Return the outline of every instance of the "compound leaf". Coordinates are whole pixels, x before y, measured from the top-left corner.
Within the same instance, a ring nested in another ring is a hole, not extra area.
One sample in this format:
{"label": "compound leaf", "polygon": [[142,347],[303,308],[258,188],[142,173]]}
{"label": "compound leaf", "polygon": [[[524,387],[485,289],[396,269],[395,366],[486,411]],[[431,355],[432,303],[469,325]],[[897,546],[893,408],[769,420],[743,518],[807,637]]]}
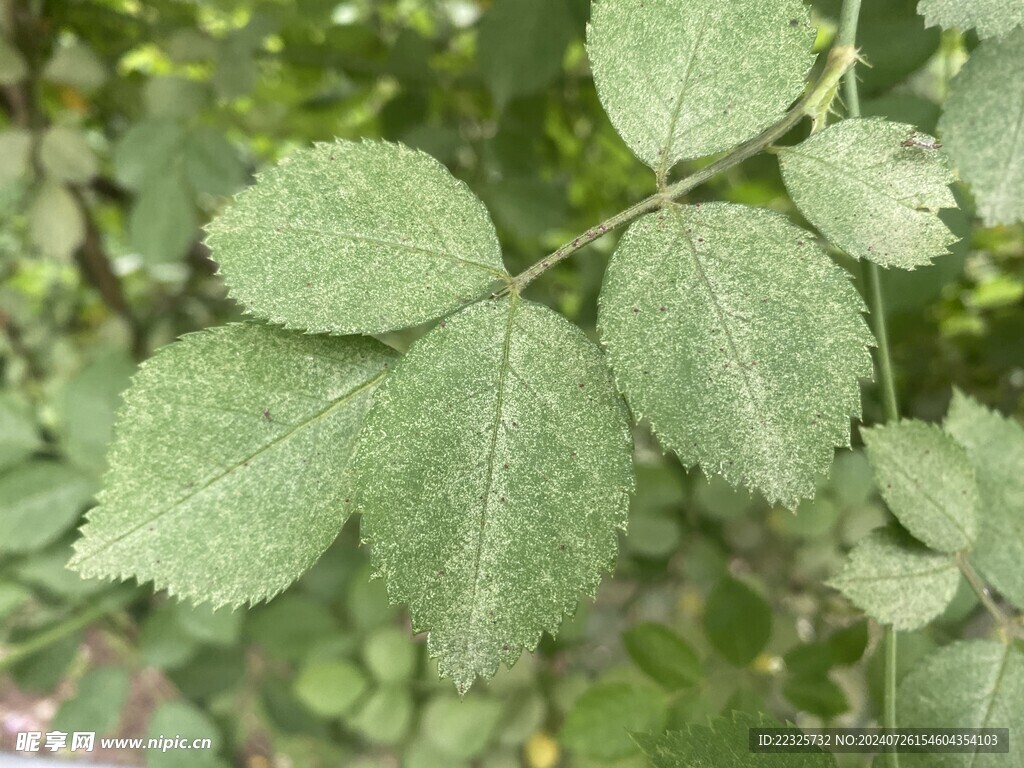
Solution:
{"label": "compound leaf", "polygon": [[949,605],[955,595],[960,578],[958,567],[952,557],[929,550],[901,532],[891,529],[880,529],[871,532],[851,552],[841,571],[828,583],[870,616],[883,624],[892,624],[896,630],[911,630],[923,626],[936,617]]}
{"label": "compound leaf", "polygon": [[219,605],[253,602],[276,595],[310,566],[336,536],[345,520],[346,486],[339,481],[373,391],[394,356],[388,349],[370,339],[314,337],[248,322],[190,335],[166,348],[142,366],[124,396],[99,507],[90,513],[70,565],[86,577],[135,577],[182,596]]}
{"label": "compound leaf", "polygon": [[655,734],[651,733],[633,734],[633,738],[655,768],[703,768],[708,765],[723,768],[835,768],[835,758],[823,751],[795,754],[754,753],[749,750],[749,728],[781,728],[778,722],[763,714],[754,715],[735,711],[728,717],[713,718],[708,725],[690,725],[684,730]]}
{"label": "compound leaf", "polygon": [[709,155],[736,145],[776,121],[788,105],[799,96],[812,61],[810,54],[815,35],[806,6],[799,0],[730,0],[596,0],[592,7],[592,20],[588,30],[588,50],[600,99],[617,131],[636,155],[662,176],[681,160]]}
{"label": "compound leaf", "polygon": [[[984,728],[1007,727],[1013,735],[1024,729],[1024,655],[1011,644],[980,640],[965,640],[944,647],[917,664],[901,682],[898,692],[900,727]],[[1011,743],[1010,754],[933,754],[900,756],[908,765],[935,768],[1021,768],[1024,764],[1020,747]]]}
{"label": "compound leaf", "polygon": [[941,255],[958,239],[938,216],[939,209],[957,207],[949,186],[954,180],[935,140],[910,126],[879,119],[847,119],[797,145],[780,151],[781,168],[787,189],[800,210],[833,244],[855,258],[870,260],[886,267],[912,268],[930,264],[933,257]]}
{"label": "compound leaf", "polygon": [[981,501],[979,512],[980,531],[971,559],[985,577],[1007,598],[1019,607],[1024,608],[1024,571],[1021,567],[1021,554],[1024,550],[1024,476],[1024,430],[1018,422],[992,411],[959,392],[955,393],[943,427],[965,448],[976,473]]}
{"label": "compound leaf", "polygon": [[481,202],[434,159],[420,152],[386,142],[338,142],[299,151],[260,176],[256,185],[238,194],[232,206],[209,226],[208,242],[232,293],[252,314],[289,327],[316,332],[372,334],[419,324],[447,313],[485,294],[506,276],[493,224]]}
{"label": "compound leaf", "polygon": [[963,448],[937,426],[917,421],[904,421],[894,424],[861,430],[880,491],[892,512],[909,532],[933,549],[951,553],[971,547],[977,535],[979,496],[975,473]]}
{"label": "compound leaf", "polygon": [[631,482],[631,440],[625,410],[598,349],[575,327],[550,310],[515,297],[473,305],[439,324],[413,347],[376,396],[353,460],[356,505],[379,572],[386,578],[390,599],[408,603],[415,631],[430,631],[428,650],[439,659],[439,669],[464,693],[477,676],[493,676],[501,660],[511,666],[525,647],[533,650],[543,629],[555,633],[564,612],[573,610],[582,591],[593,595],[602,574],[614,561],[617,531],[625,527]]}
{"label": "compound leaf", "polygon": [[730,482],[760,491],[770,501],[795,507],[800,497],[813,495],[816,476],[830,466],[836,445],[849,445],[849,419],[860,412],[859,377],[871,376],[870,334],[860,314],[863,304],[845,274],[816,246],[809,235],[774,212],[721,203],[698,206],[672,206],[636,221],[623,237],[609,265],[600,299],[599,322],[619,387],[637,416],[648,419],[660,440],[688,466],[700,464],[707,474],[719,472]]}
{"label": "compound leaf", "polygon": [[980,38],[997,37],[1015,26],[1024,26],[1024,5],[1016,0],[920,0],[917,11],[924,16],[929,27],[935,25],[946,28],[976,29]]}
{"label": "compound leaf", "polygon": [[1024,81],[1024,27],[1000,38],[983,41],[973,52],[970,58],[952,82],[939,127],[945,149],[962,179],[969,184],[976,198],[979,214],[988,225],[1011,224],[1024,219],[1024,89],[1007,86]]}

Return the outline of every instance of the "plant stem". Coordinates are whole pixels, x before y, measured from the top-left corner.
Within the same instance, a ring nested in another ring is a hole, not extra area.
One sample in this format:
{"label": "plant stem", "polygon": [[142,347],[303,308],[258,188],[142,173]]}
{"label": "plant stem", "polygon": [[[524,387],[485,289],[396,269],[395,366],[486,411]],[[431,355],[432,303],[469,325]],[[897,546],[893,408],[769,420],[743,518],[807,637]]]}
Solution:
{"label": "plant stem", "polygon": [[957,565],[963,575],[984,606],[992,616],[1003,631],[1010,637],[1024,640],[1024,627],[1014,622],[1012,618],[1004,612],[992,598],[988,587],[968,561],[964,552],[958,552],[955,557]]}
{"label": "plant stem", "polygon": [[[876,365],[883,398],[884,421],[898,420],[899,415],[881,285],[879,268],[873,263],[865,261],[863,269],[868,303],[874,334],[878,344],[876,352]],[[885,627],[885,650],[884,727],[895,728],[897,724],[896,711],[897,670],[898,658],[897,635],[892,625]],[[837,45],[855,45],[861,4],[861,0],[843,0],[837,37]],[[848,117],[860,118],[860,103],[855,65],[848,70],[844,80],[844,94]],[[890,768],[899,768],[899,754],[895,750],[887,754],[887,761]]]}
{"label": "plant stem", "polygon": [[134,597],[134,590],[118,590],[101,599],[91,606],[19,644],[10,647],[0,654],[0,672],[7,670],[28,657],[41,651],[99,618],[119,609]]}
{"label": "plant stem", "polygon": [[763,151],[807,117],[821,113],[823,101],[830,99],[836,85],[857,60],[853,45],[838,45],[830,51],[823,73],[803,98],[779,121],[714,162],[601,223],[590,228],[516,276],[497,296],[520,291],[536,278],[577,251],[611,231],[680,197],[726,170]]}

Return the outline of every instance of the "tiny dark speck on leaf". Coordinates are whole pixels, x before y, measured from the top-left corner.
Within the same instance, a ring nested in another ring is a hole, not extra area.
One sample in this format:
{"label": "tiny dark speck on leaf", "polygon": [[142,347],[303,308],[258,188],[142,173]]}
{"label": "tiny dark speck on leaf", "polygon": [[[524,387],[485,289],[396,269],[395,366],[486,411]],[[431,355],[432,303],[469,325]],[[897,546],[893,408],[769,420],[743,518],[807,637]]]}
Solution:
{"label": "tiny dark speck on leaf", "polygon": [[504,463],[503,465],[503,469],[507,469],[509,468],[509,464],[508,463]]}
{"label": "tiny dark speck on leaf", "polygon": [[508,651],[509,650],[509,646],[507,644],[503,644],[502,646],[502,650],[504,651]]}
{"label": "tiny dark speck on leaf", "polygon": [[635,313],[639,313],[640,311],[641,310],[637,307],[633,307],[632,310]]}
{"label": "tiny dark speck on leaf", "polygon": [[518,423],[515,421],[512,422],[512,427],[518,427]]}
{"label": "tiny dark speck on leaf", "polygon": [[564,543],[559,545],[559,549],[560,551],[564,551],[566,550],[566,546]]}
{"label": "tiny dark speck on leaf", "polygon": [[800,20],[798,19],[791,19],[789,22],[789,26],[794,28],[800,26]]}
{"label": "tiny dark speck on leaf", "polygon": [[264,419],[268,422],[272,422],[272,418],[269,409],[264,409],[262,413]]}

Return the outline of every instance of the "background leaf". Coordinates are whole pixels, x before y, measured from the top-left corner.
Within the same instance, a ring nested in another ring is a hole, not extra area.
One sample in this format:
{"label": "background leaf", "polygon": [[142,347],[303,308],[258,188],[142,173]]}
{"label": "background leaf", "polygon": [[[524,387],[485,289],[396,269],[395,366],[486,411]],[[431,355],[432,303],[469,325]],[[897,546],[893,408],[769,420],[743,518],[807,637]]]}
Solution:
{"label": "background leaf", "polygon": [[[599,95],[613,125],[636,155],[661,175],[680,161],[709,155],[742,142],[777,120],[788,106],[800,96],[811,62],[810,49],[815,37],[805,5],[797,0],[735,0],[727,3],[716,0],[594,0],[588,35],[588,51]],[[741,61],[733,55],[738,49],[744,52]]]}
{"label": "background leaf", "polygon": [[[1024,656],[1010,644],[979,640],[955,642],[936,652],[914,667],[901,683],[898,692],[900,726],[973,728],[1004,727],[1017,734],[1024,726]],[[1010,754],[949,754],[901,755],[900,760],[910,766],[926,766],[938,768],[996,768],[1019,768],[1024,765],[1024,751],[1011,741]]]}
{"label": "background leaf", "polygon": [[879,529],[870,534],[853,549],[842,569],[829,583],[870,616],[883,624],[891,624],[896,630],[911,630],[925,625],[939,615],[954,598],[960,578],[959,570],[952,557],[931,551],[897,530]]}
{"label": "background leaf", "polygon": [[684,688],[694,686],[700,681],[702,674],[700,659],[692,647],[665,625],[649,622],[636,625],[623,634],[623,642],[627,651],[636,664],[657,683],[669,689]]}
{"label": "background leaf", "polygon": [[893,513],[910,533],[933,549],[951,553],[971,547],[977,537],[979,497],[975,473],[964,450],[938,427],[921,422],[905,420],[898,423],[861,430],[880,491]]}
{"label": "background leaf", "polygon": [[570,712],[563,727],[560,738],[563,744],[575,753],[605,761],[620,759],[635,753],[636,748],[630,737],[631,732],[662,727],[665,714],[663,700],[659,692],[646,686],[636,686],[625,683],[609,682],[593,686],[579,698]]}
{"label": "background leaf", "polygon": [[957,239],[937,214],[939,209],[957,206],[949,186],[954,180],[934,140],[911,126],[877,119],[846,119],[779,153],[785,185],[799,209],[832,243],[849,255],[885,266],[908,269],[929,264],[933,258],[944,254]]}
{"label": "background leaf", "polygon": [[800,497],[813,495],[816,476],[830,467],[836,445],[849,445],[849,416],[859,414],[859,377],[869,377],[872,369],[866,346],[873,342],[860,314],[862,303],[845,275],[814,245],[810,236],[773,212],[716,202],[700,206],[673,206],[634,222],[620,242],[606,275],[600,298],[599,325],[620,388],[637,418],[648,418],[660,442],[688,466],[699,464],[706,473],[720,473],[731,483],[759,491],[768,499],[794,508]]}
{"label": "background leaf", "polygon": [[947,29],[957,28],[966,29],[974,28],[982,38],[999,36],[1016,26],[1024,26],[1024,6],[1014,0],[920,0],[917,11],[924,16],[928,25],[937,25]]}
{"label": "background leaf", "polygon": [[499,105],[504,107],[512,97],[533,93],[545,87],[561,73],[563,56],[574,31],[573,19],[567,4],[563,1],[553,2],[549,0],[496,0],[483,16],[477,38],[477,57],[484,78]]}
{"label": "background leaf", "polygon": [[35,459],[16,466],[0,476],[0,548],[0,552],[23,552],[40,549],[55,540],[74,524],[95,490],[95,480],[68,465],[44,459]]}
{"label": "background leaf", "polygon": [[659,734],[649,733],[637,734],[633,737],[655,768],[701,768],[712,765],[718,768],[825,768],[835,765],[835,759],[829,753],[807,754],[770,754],[752,753],[748,751],[748,729],[755,727],[780,727],[778,723],[766,716],[734,712],[728,717],[716,717],[708,725],[696,724],[687,726],[686,730],[670,731]]}
{"label": "background leaf", "polygon": [[708,640],[718,653],[735,666],[743,666],[751,662],[767,646],[772,630],[772,610],[761,596],[747,585],[727,575],[720,580],[708,596],[704,614],[704,630]]}
{"label": "background leaf", "polygon": [[332,333],[376,333],[418,324],[444,314],[484,294],[506,276],[493,226],[481,202],[431,157],[402,146],[379,142],[337,142],[295,152],[288,160],[261,175],[256,185],[236,196],[234,204],[209,227],[208,242],[234,296],[253,314],[293,328]]}
{"label": "background leaf", "polygon": [[100,507],[91,512],[71,564],[85,577],[134,577],[195,600],[234,605],[266,599],[281,591],[314,562],[337,534],[347,516],[345,484],[338,482],[372,393],[394,355],[377,342],[358,338],[336,339],[300,335],[253,323],[232,325],[189,336],[168,347],[141,368],[127,394],[111,450]]}
{"label": "background leaf", "polygon": [[952,82],[939,127],[944,149],[963,180],[969,184],[977,200],[978,213],[987,225],[1008,224],[1024,220],[1024,131],[1019,130],[1020,116],[1024,111],[1024,89],[1006,87],[1007,83],[1024,81],[1024,28],[1019,28],[1001,38],[986,40],[973,51],[970,58]]}
{"label": "background leaf", "polygon": [[44,171],[52,178],[71,183],[80,184],[86,183],[97,174],[99,167],[98,161],[82,131],[71,126],[55,126],[46,130],[40,142],[39,151],[39,161]]}
{"label": "background leaf", "polygon": [[4,437],[0,441],[0,473],[15,466],[41,447],[41,440],[30,409],[24,402],[8,393],[0,393],[0,433]]}
{"label": "background leaf", "polygon": [[630,439],[624,410],[599,351],[580,331],[546,308],[515,298],[476,304],[442,322],[412,348],[377,395],[362,434],[352,468],[363,529],[392,600],[409,604],[415,631],[430,631],[429,647],[442,675],[451,676],[460,692],[465,692],[477,675],[492,677],[500,660],[511,666],[525,648],[534,649],[543,629],[554,634],[565,612],[574,610],[580,593],[594,594],[602,572],[614,561],[617,529],[624,528],[631,480]]}
{"label": "background leaf", "polygon": [[990,410],[968,396],[956,391],[943,427],[965,448],[976,473],[981,497],[979,536],[971,560],[991,583],[1018,607],[1024,608],[1024,571],[1021,567],[1021,553],[1024,548],[1024,520],[1021,515],[1024,503],[1024,430],[1019,423]]}

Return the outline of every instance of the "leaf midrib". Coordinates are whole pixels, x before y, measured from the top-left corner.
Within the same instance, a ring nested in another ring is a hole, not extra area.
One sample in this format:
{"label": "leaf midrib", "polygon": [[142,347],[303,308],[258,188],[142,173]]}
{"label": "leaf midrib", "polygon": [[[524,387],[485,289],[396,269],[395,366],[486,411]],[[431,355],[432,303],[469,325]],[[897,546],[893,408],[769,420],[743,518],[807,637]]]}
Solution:
{"label": "leaf midrib", "polygon": [[889,464],[897,470],[917,491],[940,515],[948,520],[962,535],[965,541],[964,546],[970,545],[972,538],[954,515],[946,510],[942,504],[936,499],[924,485],[917,481],[908,469],[902,463],[899,456],[890,457]]}
{"label": "leaf midrib", "polygon": [[[994,683],[991,692],[988,697],[988,702],[980,724],[976,727],[982,728],[986,728],[995,703],[995,699],[1003,680],[1012,650],[1011,645],[1004,643],[1003,654],[998,672]],[[976,749],[971,755],[971,759],[969,764],[969,768],[973,768],[978,758],[979,753]]]}
{"label": "leaf midrib", "polygon": [[[364,391],[374,386],[388,374],[386,368],[374,377],[346,393],[326,407],[290,430],[283,433],[238,461],[200,486],[138,524],[94,547],[87,554],[76,553],[69,563],[70,566],[76,566],[96,556],[170,513],[180,510],[185,504],[257,457],[291,438],[301,431],[330,415],[337,409],[351,401]],[[82,539],[84,544],[89,539]]]}
{"label": "leaf midrib", "polygon": [[502,360],[499,368],[497,392],[494,415],[491,426],[491,437],[487,460],[487,472],[480,515],[480,520],[475,551],[472,578],[472,598],[469,604],[469,613],[465,635],[466,641],[465,650],[468,656],[470,648],[475,641],[475,636],[471,629],[476,626],[478,605],[482,553],[486,535],[491,492],[494,477],[496,448],[503,410],[505,390],[509,368],[510,345],[513,325],[518,298],[513,294],[509,301],[508,318],[506,325],[502,349]]}
{"label": "leaf midrib", "polygon": [[763,399],[758,396],[744,364],[730,326],[726,318],[726,314],[708,277],[693,241],[687,234],[680,207],[674,204],[672,208],[676,215],[675,220],[679,226],[681,235],[689,247],[700,282],[710,299],[719,323],[722,329],[729,347],[733,363],[739,371],[745,388],[754,408],[755,417],[766,431],[772,429],[765,415],[767,411]]}
{"label": "leaf midrib", "polygon": [[663,143],[662,156],[656,173],[659,179],[663,178],[672,165],[670,157],[674,142],[675,133],[687,92],[687,89],[699,48],[707,31],[711,4],[704,5],[704,12],[699,23],[698,31],[688,59],[677,99],[670,116],[669,126],[667,135]]}
{"label": "leaf midrib", "polygon": [[894,202],[915,214],[922,215],[932,215],[937,209],[928,208],[924,212],[914,205],[894,196],[891,192],[865,179],[847,167],[806,152],[802,152],[793,147],[787,147],[782,151],[796,157],[811,160],[819,164],[840,172],[840,177],[850,179],[860,184],[875,193]]}
{"label": "leaf midrib", "polygon": [[304,234],[319,235],[395,248],[419,255],[430,256],[482,270],[499,277],[505,277],[507,272],[485,264],[462,258],[446,252],[407,243],[355,233],[323,228],[316,229],[288,224],[281,226],[257,224],[249,222],[244,226],[220,226],[217,231],[222,232],[236,232],[249,230],[280,233],[289,231]]}

